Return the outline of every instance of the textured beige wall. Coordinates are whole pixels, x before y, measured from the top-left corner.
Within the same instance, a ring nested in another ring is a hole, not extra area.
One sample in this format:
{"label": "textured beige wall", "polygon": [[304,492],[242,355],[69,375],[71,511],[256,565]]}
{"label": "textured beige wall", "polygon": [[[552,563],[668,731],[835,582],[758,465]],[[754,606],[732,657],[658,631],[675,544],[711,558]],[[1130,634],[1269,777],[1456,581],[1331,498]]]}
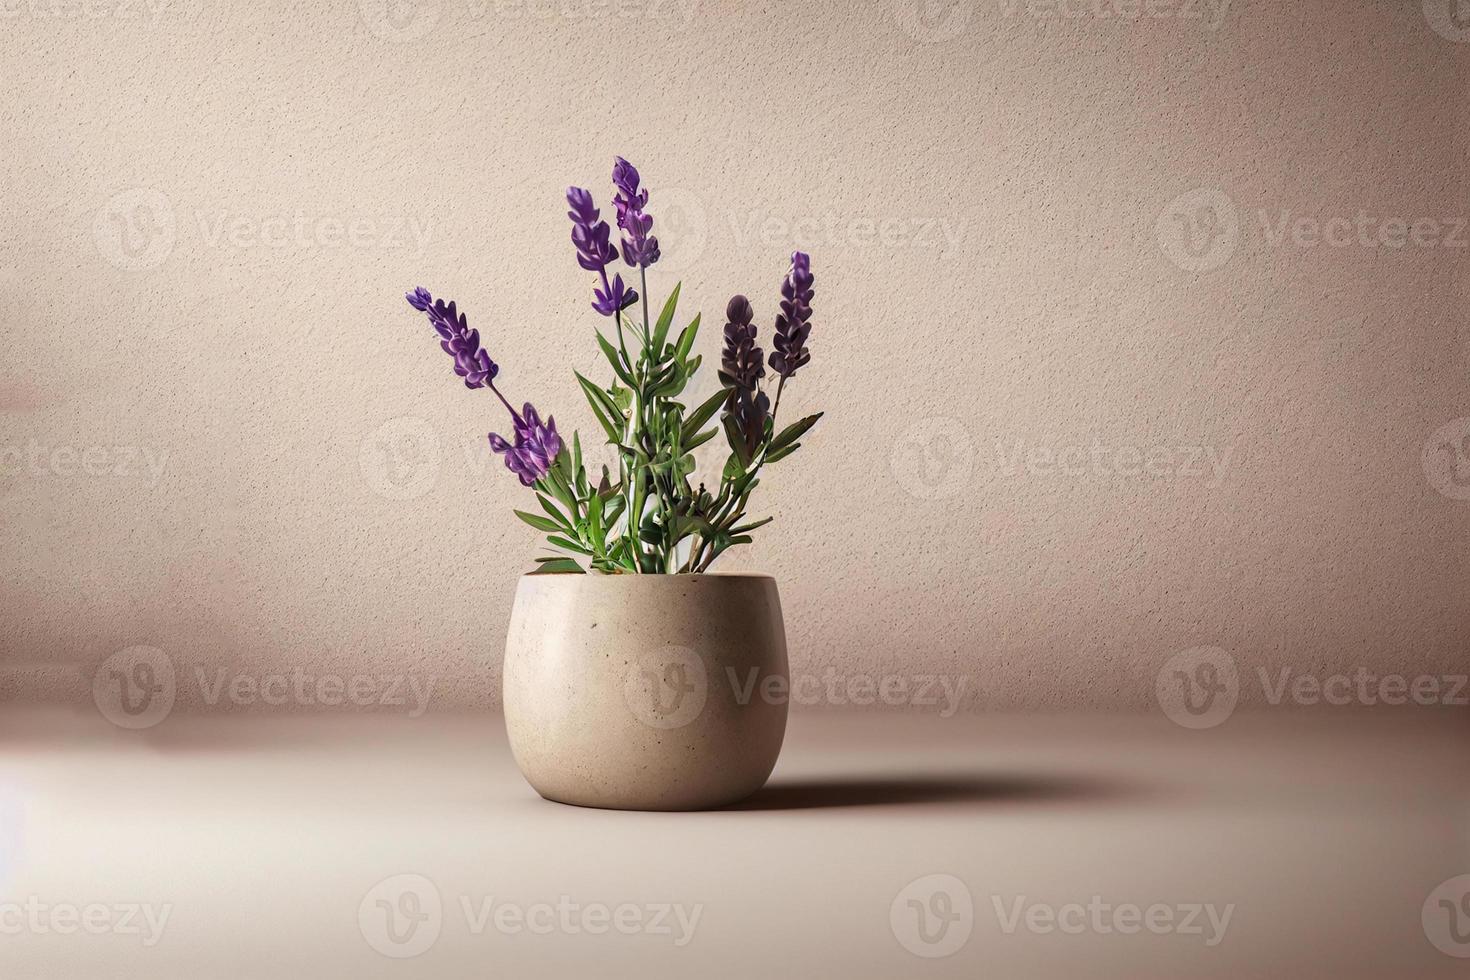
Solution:
{"label": "textured beige wall", "polygon": [[143,0],[0,0],[0,514],[0,699],[88,698],[96,665],[135,644],[163,650],[179,673],[179,704],[205,708],[220,674],[433,677],[436,705],[493,703],[511,586],[535,552],[535,534],[509,515],[526,500],[483,443],[505,421],[488,393],[465,391],[401,292],[418,283],[461,302],[501,363],[506,390],[588,430],[571,369],[598,371],[586,275],[574,265],[560,193],[572,181],[605,191],[614,152],[642,166],[667,260],[654,269],[660,295],[679,277],[708,318],[745,290],[767,325],[790,249],[812,251],[818,284],[812,362],[787,397],[793,408],[829,412],[815,437],[765,480],[759,507],[779,518],[731,568],[765,569],[780,577],[798,673],[965,675],[968,701],[1012,708],[1150,704],[1160,663],[1193,646],[1223,647],[1241,670],[1464,672],[1469,638],[1466,498],[1446,468],[1470,422],[1463,278],[1470,253],[1464,163],[1470,22],[1452,18],[1452,0],[1119,0],[744,4],[689,0],[424,0],[286,4]]}

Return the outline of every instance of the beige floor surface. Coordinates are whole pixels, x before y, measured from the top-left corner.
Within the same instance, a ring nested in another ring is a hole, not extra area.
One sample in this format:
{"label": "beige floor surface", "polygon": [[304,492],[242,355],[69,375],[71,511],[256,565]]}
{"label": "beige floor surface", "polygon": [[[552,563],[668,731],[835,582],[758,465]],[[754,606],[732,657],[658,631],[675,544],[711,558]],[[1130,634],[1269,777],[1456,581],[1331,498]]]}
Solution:
{"label": "beige floor surface", "polygon": [[95,716],[10,708],[0,722],[0,978],[349,978],[636,977],[1467,977],[1470,964],[1431,945],[1457,911],[1429,899],[1438,884],[1470,870],[1470,768],[1465,716],[1401,711],[1238,714],[1216,730],[1186,731],[1159,717],[1012,717],[805,713],[794,717],[773,783],[745,809],[695,814],[643,814],[576,809],[540,801],[517,775],[498,716],[174,716],[148,732],[119,732]]}

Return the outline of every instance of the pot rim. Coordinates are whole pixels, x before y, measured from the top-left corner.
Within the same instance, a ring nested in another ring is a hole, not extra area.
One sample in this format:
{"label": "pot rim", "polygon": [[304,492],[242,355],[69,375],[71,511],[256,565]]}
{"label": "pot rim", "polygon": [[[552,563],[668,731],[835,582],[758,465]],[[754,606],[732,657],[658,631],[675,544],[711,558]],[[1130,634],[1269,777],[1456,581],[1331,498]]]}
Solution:
{"label": "pot rim", "polygon": [[534,573],[522,573],[519,578],[523,580],[547,581],[557,579],[566,579],[574,581],[611,581],[620,580],[637,581],[666,580],[674,582],[710,579],[739,580],[774,580],[774,576],[766,573],[744,572],[722,572],[678,573],[608,574],[599,572],[538,574]]}

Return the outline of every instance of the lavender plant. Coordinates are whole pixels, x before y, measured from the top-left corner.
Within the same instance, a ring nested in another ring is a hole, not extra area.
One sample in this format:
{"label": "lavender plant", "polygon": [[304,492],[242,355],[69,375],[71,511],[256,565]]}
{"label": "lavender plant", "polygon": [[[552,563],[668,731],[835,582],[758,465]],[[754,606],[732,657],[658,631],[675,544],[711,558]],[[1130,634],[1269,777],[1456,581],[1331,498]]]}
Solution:
{"label": "lavender plant", "polygon": [[[693,352],[700,324],[699,314],[671,338],[681,288],[676,284],[656,318],[652,318],[646,272],[661,256],[640,174],[632,164],[618,156],[612,174],[620,250],[587,189],[569,187],[566,194],[577,260],[582,269],[597,274],[591,308],[612,321],[611,336],[598,329],[595,336],[614,376],[606,387],[575,373],[593,415],[617,456],[617,474],[604,464],[594,484],[577,434],[563,441],[551,416],[544,421],[529,401],[518,411],[496,385],[499,369],[454,303],[436,299],[421,286],[405,296],[411,307],[424,313],[467,388],[491,390],[511,416],[511,438],[489,434],[490,447],[536,498],[541,513],[515,510],[520,519],[543,533],[555,553],[537,558],[538,573],[670,574],[703,572],[728,549],[751,541],[751,533],[774,518],[747,519],[748,506],[763,468],[792,454],[823,413],[811,415],[778,429],[777,419],[785,386],[811,358],[807,347],[814,290],[809,255],[796,251],[783,283],[769,360],[762,354],[752,302],[738,294],[727,303],[718,391],[692,407],[681,401],[703,360]],[[714,492],[696,480],[693,451],[723,431],[730,450]],[[636,291],[612,267],[619,259],[639,276]]]}

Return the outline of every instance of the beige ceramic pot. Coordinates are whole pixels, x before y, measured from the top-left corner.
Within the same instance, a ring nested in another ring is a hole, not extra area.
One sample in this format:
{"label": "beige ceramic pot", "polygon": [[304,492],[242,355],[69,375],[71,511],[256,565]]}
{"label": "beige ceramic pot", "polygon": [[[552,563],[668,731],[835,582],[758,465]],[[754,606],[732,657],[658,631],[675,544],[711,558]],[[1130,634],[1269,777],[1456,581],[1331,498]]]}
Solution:
{"label": "beige ceramic pot", "polygon": [[519,584],[508,630],[503,678],[503,701],[510,743],[521,772],[543,798],[574,805],[622,809],[677,810],[716,807],[744,799],[762,786],[775,765],[784,736],[788,686],[785,635],[776,583],[764,575],[570,575],[524,575]]}

